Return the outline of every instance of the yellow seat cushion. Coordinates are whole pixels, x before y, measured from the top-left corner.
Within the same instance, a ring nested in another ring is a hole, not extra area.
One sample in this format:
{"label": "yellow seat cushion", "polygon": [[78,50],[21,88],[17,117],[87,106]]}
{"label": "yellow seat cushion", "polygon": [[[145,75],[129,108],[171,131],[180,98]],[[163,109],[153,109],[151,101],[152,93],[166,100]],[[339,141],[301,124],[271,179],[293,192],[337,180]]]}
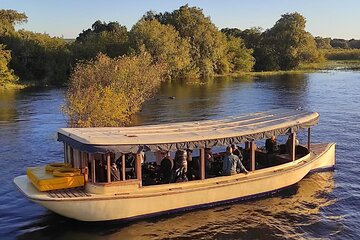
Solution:
{"label": "yellow seat cushion", "polygon": [[84,186],[84,177],[82,174],[80,175],[68,177],[60,177],[52,176],[54,175],[50,172],[45,171],[45,166],[41,166],[37,167],[28,167],[27,170],[27,175],[30,180],[35,187],[40,191],[47,191],[60,189],[71,188],[75,187]]}

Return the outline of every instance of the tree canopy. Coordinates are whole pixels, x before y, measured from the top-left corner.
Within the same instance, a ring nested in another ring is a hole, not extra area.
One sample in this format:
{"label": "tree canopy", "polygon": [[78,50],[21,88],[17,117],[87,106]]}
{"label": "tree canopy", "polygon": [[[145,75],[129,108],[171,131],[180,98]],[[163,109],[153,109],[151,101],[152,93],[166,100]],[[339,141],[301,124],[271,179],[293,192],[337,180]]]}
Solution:
{"label": "tree canopy", "polygon": [[149,52],[156,63],[162,63],[167,65],[170,72],[171,77],[181,77],[188,74],[190,67],[190,46],[188,41],[180,37],[178,33],[173,26],[161,24],[157,19],[149,20],[142,19],[138,23],[134,25],[130,32],[130,45],[138,54],[144,51]]}
{"label": "tree canopy", "polygon": [[261,37],[260,46],[255,51],[255,57],[257,61],[255,66],[257,70],[275,70],[279,69],[284,70],[288,70],[296,68],[303,62],[314,62],[319,61],[322,59],[321,55],[316,46],[316,43],[311,34],[305,31],[305,26],[306,20],[300,13],[295,12],[293,13],[289,13],[282,15],[272,28],[265,31]]}
{"label": "tree canopy", "polygon": [[87,59],[86,60],[90,59],[94,57],[101,52],[111,57],[115,57],[123,55],[128,52],[128,35],[127,28],[121,25],[117,22],[111,22],[107,23],[99,20],[92,24],[91,28],[88,29],[79,34],[75,41],[71,47],[75,60]]}

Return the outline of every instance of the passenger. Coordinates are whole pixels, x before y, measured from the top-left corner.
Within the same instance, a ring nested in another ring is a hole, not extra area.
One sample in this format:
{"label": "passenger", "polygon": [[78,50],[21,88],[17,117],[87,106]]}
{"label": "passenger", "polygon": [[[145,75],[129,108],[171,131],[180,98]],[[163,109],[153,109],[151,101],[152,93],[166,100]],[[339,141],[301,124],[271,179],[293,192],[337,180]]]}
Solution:
{"label": "passenger", "polygon": [[160,168],[161,182],[164,183],[170,183],[171,179],[172,172],[173,166],[173,162],[170,158],[168,154],[166,154],[164,158],[162,160],[160,164]]}
{"label": "passenger", "polygon": [[248,172],[242,164],[239,158],[240,157],[238,157],[232,153],[232,148],[228,146],[226,149],[226,155],[223,160],[222,175],[223,175],[227,176],[236,174],[242,171],[242,173],[243,171],[246,175]]}
{"label": "passenger", "polygon": [[279,147],[277,143],[277,141],[274,135],[271,138],[267,139],[266,138],[265,146],[267,153],[271,154],[274,153],[278,153],[279,151]]}
{"label": "passenger", "polygon": [[171,182],[184,182],[188,181],[187,174],[187,152],[183,150],[179,150],[175,153],[174,166],[171,176]]}
{"label": "passenger", "polygon": [[242,162],[242,158],[243,158],[241,153],[238,148],[235,144],[231,144],[232,152],[233,154],[239,157]]}
{"label": "passenger", "polygon": [[110,168],[111,174],[111,181],[120,181],[120,172],[115,162],[113,162]]}
{"label": "passenger", "polygon": [[212,165],[214,161],[213,155],[211,151],[211,148],[205,148],[205,157],[204,155],[205,163],[205,169],[206,177],[208,177],[208,176],[213,174],[213,170]]}
{"label": "passenger", "polygon": [[191,149],[187,149],[187,174],[188,180],[192,180],[199,179],[199,168],[200,170],[199,164],[200,166],[198,159],[193,159],[192,154],[193,151]]}

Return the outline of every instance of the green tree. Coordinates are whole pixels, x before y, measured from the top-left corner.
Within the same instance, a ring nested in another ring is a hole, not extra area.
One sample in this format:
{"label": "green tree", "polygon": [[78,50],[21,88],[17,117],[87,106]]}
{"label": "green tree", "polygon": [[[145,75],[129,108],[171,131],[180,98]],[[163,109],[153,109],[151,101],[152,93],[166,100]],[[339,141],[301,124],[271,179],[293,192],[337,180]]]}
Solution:
{"label": "green tree", "polygon": [[241,35],[242,31],[240,29],[236,28],[225,28],[221,29],[221,32],[225,34],[228,37],[232,36],[233,37],[237,37],[237,38],[241,37]]}
{"label": "green tree", "polygon": [[149,54],[144,53],[138,56],[128,56],[118,57],[113,59],[103,54],[99,54],[96,58],[88,61],[78,63],[75,67],[70,77],[69,86],[66,96],[66,104],[63,111],[69,116],[69,121],[68,125],[71,127],[94,127],[117,126],[123,126],[130,123],[132,115],[140,110],[142,103],[153,95],[159,87],[165,73],[166,69],[163,64],[154,64]]}
{"label": "green tree", "polygon": [[262,30],[260,27],[251,27],[253,28],[243,30],[240,34],[239,37],[241,37],[244,41],[245,47],[250,49],[254,49],[258,47],[259,47],[262,37],[261,38]]}
{"label": "green tree", "polygon": [[242,39],[240,38],[230,36],[229,38],[228,36],[228,49],[227,56],[231,65],[231,72],[248,72],[252,70],[254,65],[255,61],[254,57],[252,56],[253,50],[251,49],[247,49]]}
{"label": "green tree", "polygon": [[106,22],[102,22],[98,20],[92,26],[92,27],[80,33],[75,42],[72,44],[71,49],[73,53],[75,59],[83,59],[87,60],[93,58],[99,54],[100,52],[106,54],[111,57],[115,57],[123,55],[128,52],[128,34],[127,30],[125,26],[121,26],[118,22],[110,22],[107,24]]}
{"label": "green tree", "polygon": [[10,34],[15,31],[15,25],[18,24],[22,23],[27,22],[27,15],[26,17],[25,13],[18,13],[17,11],[13,10],[9,10],[1,9],[0,12],[0,36],[2,36]]}
{"label": "green tree", "polygon": [[[262,50],[255,51],[255,57],[258,62],[256,67],[260,70],[277,70],[275,69],[288,70],[293,69],[299,66],[303,62],[312,62],[321,61],[322,57],[320,53],[317,49],[315,41],[311,34],[305,31],[305,19],[300,13],[294,12],[296,13],[288,13],[283,15],[275,24],[272,28],[262,33],[262,37],[260,47],[264,49]],[[274,69],[268,69],[270,67]]]}
{"label": "green tree", "polygon": [[11,55],[10,51],[6,50],[4,45],[0,44],[0,86],[5,85],[9,83],[15,83],[18,79],[18,77],[14,75],[13,70],[9,69],[8,66],[9,63],[11,59]]}
{"label": "green tree", "polygon": [[19,30],[3,38],[3,41],[12,52],[12,59],[10,65],[12,68],[22,81],[30,81],[46,85],[62,85],[67,79],[70,67],[71,56],[67,44],[64,39],[50,36],[46,34],[35,33],[23,30]]}
{"label": "green tree", "polygon": [[202,9],[186,5],[170,13],[168,12],[158,14],[154,16],[154,14],[148,14],[147,18],[155,18],[163,24],[169,24],[175,27],[175,28],[179,33],[181,37],[188,40],[190,44],[190,51],[192,67],[195,73],[198,72],[197,75],[206,76],[212,75],[215,73],[227,72],[223,67],[227,65],[225,56],[226,52],[227,44],[225,35],[219,31],[216,26],[212,23],[210,18],[204,16]]}
{"label": "green tree", "polygon": [[317,36],[319,37],[315,37],[315,41],[316,41],[317,48],[322,49],[328,49],[332,48],[331,43],[330,45],[331,39],[332,38],[324,38]]}
{"label": "green tree", "polygon": [[190,46],[187,40],[181,38],[173,26],[169,25],[165,25],[156,20],[148,20],[142,19],[135,25],[133,27],[130,32],[130,40],[131,46],[138,54],[145,50],[150,53],[153,59],[157,63],[162,63],[166,64],[170,72],[170,76],[175,77],[183,77],[189,73],[190,69]]}

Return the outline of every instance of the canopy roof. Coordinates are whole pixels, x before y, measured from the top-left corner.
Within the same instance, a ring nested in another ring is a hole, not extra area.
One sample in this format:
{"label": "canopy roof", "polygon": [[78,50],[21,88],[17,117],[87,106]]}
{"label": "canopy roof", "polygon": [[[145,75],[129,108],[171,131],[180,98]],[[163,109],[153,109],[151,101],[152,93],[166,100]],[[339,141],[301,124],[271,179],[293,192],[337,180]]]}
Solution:
{"label": "canopy roof", "polygon": [[68,144],[76,149],[89,152],[120,152],[124,153],[152,150],[150,151],[162,150],[173,151],[179,149],[189,149],[218,146],[224,146],[267,138],[273,135],[277,136],[292,132],[315,125],[319,119],[319,114],[316,112],[309,112],[302,110],[286,110],[282,109],[248,114],[237,116],[228,116],[220,119],[151,125],[128,127],[108,127],[86,128],[61,128],[58,133],[58,140]]}

